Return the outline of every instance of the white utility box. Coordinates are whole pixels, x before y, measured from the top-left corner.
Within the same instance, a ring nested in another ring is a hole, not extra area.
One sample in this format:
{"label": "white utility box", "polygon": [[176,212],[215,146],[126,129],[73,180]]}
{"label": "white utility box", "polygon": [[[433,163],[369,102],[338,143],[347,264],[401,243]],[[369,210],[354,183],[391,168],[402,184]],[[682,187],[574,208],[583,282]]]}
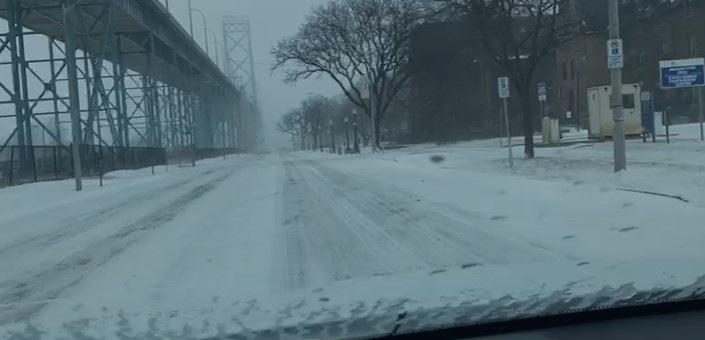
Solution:
{"label": "white utility box", "polygon": [[[587,90],[587,98],[589,118],[589,137],[603,139],[612,137],[614,124],[610,104],[611,88],[608,84],[604,86],[592,87]],[[639,84],[624,84],[622,88],[623,94],[624,119],[625,135],[640,135],[643,130],[641,119],[641,100],[640,102],[641,89]]]}

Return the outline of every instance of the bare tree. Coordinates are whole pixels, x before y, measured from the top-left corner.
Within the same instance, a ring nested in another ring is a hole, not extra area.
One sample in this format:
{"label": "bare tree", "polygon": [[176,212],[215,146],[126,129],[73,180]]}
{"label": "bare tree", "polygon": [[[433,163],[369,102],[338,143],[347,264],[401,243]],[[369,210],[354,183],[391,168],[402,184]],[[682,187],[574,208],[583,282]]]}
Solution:
{"label": "bare tree", "polygon": [[508,74],[521,104],[523,122],[522,126],[525,139],[525,156],[532,159],[534,155],[531,90],[534,85],[532,81],[538,64],[547,56],[554,51],[557,46],[568,41],[573,25],[564,14],[568,0],[447,0],[448,8],[457,15],[461,15],[481,37],[485,49],[490,55]]}
{"label": "bare tree", "polygon": [[299,106],[291,110],[286,114],[282,118],[277,125],[277,131],[290,135],[301,143],[301,149],[305,148],[305,138],[312,137],[312,147],[317,148],[321,146],[322,132],[327,126],[326,122],[335,117],[336,105],[327,98],[319,95],[311,96],[302,101]]}
{"label": "bare tree", "polygon": [[[373,109],[377,134],[375,140],[379,146],[379,126],[394,98],[410,77],[409,58],[409,46],[412,33],[422,22],[425,7],[416,0],[341,0],[333,6],[315,8],[305,23],[296,34],[279,42],[272,52],[276,59],[274,69],[284,68],[286,82],[291,83],[314,76],[325,75],[332,79],[341,89],[349,100],[357,106],[369,117],[373,117]],[[371,106],[369,100],[364,100],[367,88],[373,99]]]}
{"label": "bare tree", "polygon": [[277,125],[277,129],[281,132],[291,135],[294,141],[294,148],[299,147],[297,148],[304,149],[305,147],[305,139],[309,133],[307,125],[305,113],[301,108],[297,108],[290,111],[282,117],[281,121]]}

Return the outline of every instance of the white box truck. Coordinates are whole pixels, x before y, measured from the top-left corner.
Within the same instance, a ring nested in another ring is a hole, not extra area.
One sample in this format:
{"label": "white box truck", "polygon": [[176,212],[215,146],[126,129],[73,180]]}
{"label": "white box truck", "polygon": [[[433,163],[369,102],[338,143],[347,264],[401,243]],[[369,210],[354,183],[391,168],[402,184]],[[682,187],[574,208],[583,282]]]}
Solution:
{"label": "white box truck", "polygon": [[[587,97],[589,120],[589,137],[601,139],[612,138],[614,125],[612,113],[610,106],[611,87],[607,85],[589,88],[587,91],[588,99]],[[643,129],[641,119],[641,103],[640,101],[641,89],[639,84],[624,84],[622,88],[623,94],[624,121],[625,135],[641,135]]]}

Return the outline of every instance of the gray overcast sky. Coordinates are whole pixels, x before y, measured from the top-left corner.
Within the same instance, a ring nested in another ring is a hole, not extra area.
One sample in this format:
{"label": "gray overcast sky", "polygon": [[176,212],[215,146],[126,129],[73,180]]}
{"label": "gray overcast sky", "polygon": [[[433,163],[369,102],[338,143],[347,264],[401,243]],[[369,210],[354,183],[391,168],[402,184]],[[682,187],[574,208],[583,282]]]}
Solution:
{"label": "gray overcast sky", "polygon": [[[266,137],[268,146],[277,146],[286,141],[285,137],[276,133],[274,128],[277,121],[287,110],[295,106],[311,92],[327,95],[334,95],[340,92],[335,84],[326,78],[308,80],[300,83],[293,87],[283,83],[281,72],[271,73],[270,66],[273,61],[269,51],[277,41],[296,32],[313,6],[325,4],[328,0],[192,0],[193,7],[201,10],[207,15],[208,27],[217,33],[219,41],[222,45],[222,17],[228,15],[245,15],[251,19],[255,66],[260,99],[264,115]],[[169,0],[170,9],[172,13],[184,26],[188,31],[188,0]],[[203,22],[201,16],[194,12],[194,35],[203,47]],[[211,51],[213,59],[215,54]]]}

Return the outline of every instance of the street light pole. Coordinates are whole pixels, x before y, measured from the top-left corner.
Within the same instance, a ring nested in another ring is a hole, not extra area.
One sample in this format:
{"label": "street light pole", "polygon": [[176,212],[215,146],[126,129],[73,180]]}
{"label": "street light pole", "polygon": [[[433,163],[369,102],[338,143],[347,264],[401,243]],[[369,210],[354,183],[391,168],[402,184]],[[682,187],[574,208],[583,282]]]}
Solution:
{"label": "street light pole", "polygon": [[345,117],[344,120],[345,124],[346,142],[346,154],[349,154],[350,152],[349,133],[349,121],[348,117]]}
{"label": "street light pole", "polygon": [[319,125],[318,128],[318,137],[320,152],[324,152],[323,144],[322,129],[321,125]]}
{"label": "street light pole", "polygon": [[191,37],[193,38],[193,28],[192,5],[192,1],[190,0],[188,0],[189,17],[189,21],[190,33]]}
{"label": "street light pole", "polygon": [[335,153],[335,140],[334,125],[333,120],[331,120],[329,121],[330,125],[331,143],[331,153]]}
{"label": "street light pole", "polygon": [[196,12],[200,14],[203,20],[203,24],[205,45],[207,55],[209,55],[209,42],[208,35],[207,20],[205,15],[201,10],[193,8],[189,10],[192,12]]}
{"label": "street light pole", "polygon": [[357,154],[357,153],[361,153],[360,152],[358,141],[358,129],[357,114],[357,110],[353,108],[353,116],[354,136],[354,148],[353,152]]}
{"label": "street light pole", "polygon": [[205,29],[206,31],[212,34],[215,48],[216,58],[216,64],[220,69],[220,57],[219,52],[217,35],[213,30],[206,28]]}
{"label": "street light pole", "polygon": [[[622,89],[622,75],[621,68],[610,68],[612,94],[611,99],[611,103],[614,125],[613,132],[614,154],[614,171],[618,172],[626,169],[626,149],[625,140],[624,119]],[[609,39],[620,39],[619,6],[619,0],[609,0],[608,6],[609,24]]]}

